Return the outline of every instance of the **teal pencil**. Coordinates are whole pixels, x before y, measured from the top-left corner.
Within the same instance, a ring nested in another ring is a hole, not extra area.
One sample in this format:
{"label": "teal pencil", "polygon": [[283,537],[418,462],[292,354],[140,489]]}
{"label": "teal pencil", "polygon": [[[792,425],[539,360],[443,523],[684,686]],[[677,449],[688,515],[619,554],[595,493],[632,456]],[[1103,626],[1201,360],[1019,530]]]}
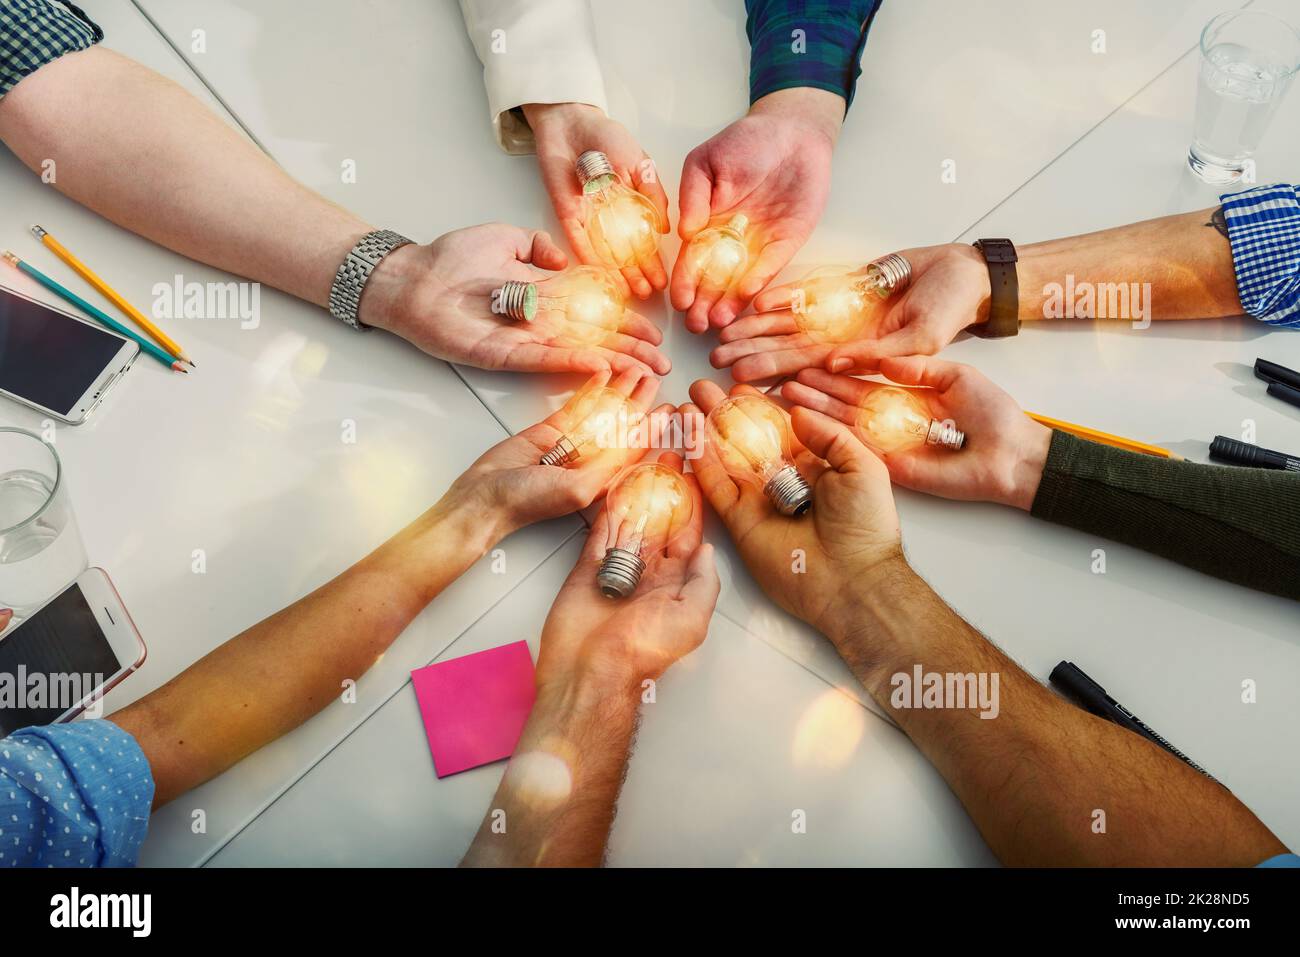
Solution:
{"label": "teal pencil", "polygon": [[138,343],[142,350],[173,370],[189,374],[182,363],[160,348],[122,325],[100,310],[37,269],[19,258],[16,254],[7,251],[0,257],[57,295],[80,309],[113,331]]}

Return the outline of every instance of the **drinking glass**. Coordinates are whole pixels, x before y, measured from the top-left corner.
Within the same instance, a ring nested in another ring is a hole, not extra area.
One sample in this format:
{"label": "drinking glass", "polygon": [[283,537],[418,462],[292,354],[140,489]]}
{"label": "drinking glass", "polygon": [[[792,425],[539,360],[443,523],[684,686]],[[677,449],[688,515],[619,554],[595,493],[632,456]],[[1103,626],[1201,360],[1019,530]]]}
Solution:
{"label": "drinking glass", "polygon": [[1193,141],[1188,154],[1188,165],[1203,182],[1216,185],[1230,184],[1240,179],[1300,65],[1300,33],[1281,19],[1265,13],[1248,11],[1231,11],[1220,14],[1208,23],[1201,34],[1198,84]]}
{"label": "drinking glass", "polygon": [[32,433],[12,428],[0,428],[0,607],[14,610],[11,627],[76,580],[89,565],[67,491],[64,472],[55,448]]}

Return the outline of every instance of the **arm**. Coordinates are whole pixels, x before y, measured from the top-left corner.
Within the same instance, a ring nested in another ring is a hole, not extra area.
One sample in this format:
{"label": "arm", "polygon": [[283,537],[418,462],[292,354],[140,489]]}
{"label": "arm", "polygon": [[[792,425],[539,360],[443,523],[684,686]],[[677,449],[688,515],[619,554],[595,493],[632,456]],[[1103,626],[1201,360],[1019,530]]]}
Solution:
{"label": "arm", "polygon": [[[809,519],[787,519],[775,514],[757,492],[737,487],[707,448],[695,468],[704,494],[721,517],[751,572],[774,600],[824,633],[865,687],[943,775],[999,858],[1009,864],[1100,865],[1252,865],[1285,850],[1277,839],[1227,791],[1143,739],[1074,707],[1039,684],[947,607],[906,565],[886,466],[831,417],[798,406],[791,417],[796,437],[805,449],[795,462],[815,483],[816,505]],[[895,698],[896,675],[910,676],[918,664],[927,673],[952,674],[998,676],[997,699],[981,706],[911,709]],[[691,391],[700,409],[710,410],[723,396],[716,385],[700,382]],[[792,574],[788,555],[797,546],[808,556],[803,574]],[[1094,809],[1107,812],[1107,833],[1092,833]]]}
{"label": "arm", "polygon": [[[147,757],[156,781],[155,806],[161,805],[229,768],[247,755],[298,726],[336,699],[343,680],[364,674],[428,603],[508,533],[533,522],[569,513],[590,504],[635,453],[614,449],[583,458],[572,469],[538,465],[541,456],[562,434],[558,417],[554,417],[489,449],[425,515],[333,581],[224,644],[153,693],[111,716],[111,720],[134,736]],[[625,375],[611,384],[644,411],[654,394],[656,380]]]}
{"label": "arm", "polygon": [[[339,265],[371,225],[294,181],[273,161],[176,84],[107,49],[96,47],[58,57],[23,79],[0,100],[0,137],[27,166],[38,172],[47,158],[56,161],[55,188],[114,222],[192,259],[277,288],[324,308]],[[491,314],[490,290],[507,279],[538,280],[567,261],[547,235],[495,224],[451,233],[426,246],[408,245],[393,251],[373,272],[360,305],[361,322],[396,333],[434,356],[481,367],[544,371],[595,371],[602,368],[662,367],[666,361],[653,348],[661,336],[634,318],[627,325],[638,333],[620,340],[621,348],[569,349]]]}
{"label": "arm", "polygon": [[[1300,325],[1300,201],[1294,186],[1264,186],[1224,198],[1223,206],[1135,223],[1088,234],[1017,246],[1018,318],[1023,322],[1095,317],[1140,324],[1151,321],[1252,316],[1274,325]],[[890,299],[855,342],[819,342],[800,332],[790,311],[792,283],[767,290],[754,301],[758,313],[725,330],[712,358],[716,367],[731,367],[737,381],[747,382],[820,366],[834,372],[871,371],[882,357],[937,354],[964,329],[987,322],[990,296],[989,272],[981,253],[970,245],[956,243],[902,251],[914,269],[911,285]]]}
{"label": "arm", "polygon": [[[827,617],[827,634],[862,684],[942,774],[1000,860],[1009,865],[1134,866],[1252,866],[1287,849],[1233,794],[1140,736],[1085,712],[1043,686],[953,612],[899,557],[858,578],[844,604]],[[986,720],[978,706],[925,709],[897,706],[894,675],[911,675],[918,662],[929,673],[997,676],[996,718]],[[1096,810],[1105,812],[1106,832],[1093,833]]]}
{"label": "arm", "polygon": [[[793,257],[813,231],[825,207],[829,191],[832,153],[860,72],[858,64],[879,0],[837,0],[816,4],[791,3],[787,0],[748,0],[747,32],[751,42],[750,107],[749,113],[691,152],[684,163],[680,186],[680,235],[684,242],[673,271],[670,287],[673,308],[686,313],[686,328],[693,332],[727,326]],[[746,237],[750,251],[748,266],[722,290],[705,283],[698,262],[685,254],[690,241],[699,231],[742,213],[751,221]]]}
{"label": "arm", "polygon": [[[615,603],[601,595],[594,582],[608,536],[608,515],[603,511],[594,524],[584,552],[556,600],[543,629],[537,672],[538,692],[534,707],[483,823],[463,862],[467,866],[589,866],[601,864],[635,734],[643,680],[658,678],[672,663],[702,643],[720,590],[710,546],[701,543],[702,517],[697,486],[688,478],[696,499],[689,529],[661,555],[644,557],[648,566],[634,595]],[[667,452],[659,460],[681,470],[682,459]],[[499,810],[506,814],[503,834],[492,826]]]}
{"label": "arm", "polygon": [[[928,357],[880,359],[880,372],[902,386],[915,387],[936,418],[953,421],[972,438],[969,447],[957,453],[927,449],[882,456],[894,481],[911,489],[953,499],[997,502],[1028,511],[1040,518],[1122,542],[1232,582],[1287,597],[1300,598],[1300,473],[1200,464],[1123,451],[1050,430],[1025,416],[1013,399],[972,367]],[[809,368],[783,387],[785,398],[856,428],[857,410],[865,396],[881,385]]]}
{"label": "arm", "polygon": [[[634,138],[622,125],[609,117],[589,0],[460,0],[466,26],[484,69],[490,111],[500,144],[508,153],[536,153],[542,180],[570,245],[582,263],[597,264],[601,262],[586,233],[580,186],[575,171],[577,158],[589,149],[604,152],[624,183],[646,196],[658,210],[661,231],[668,232],[668,201],[652,161]],[[620,270],[633,294],[643,299],[667,285],[667,275],[657,252]]]}

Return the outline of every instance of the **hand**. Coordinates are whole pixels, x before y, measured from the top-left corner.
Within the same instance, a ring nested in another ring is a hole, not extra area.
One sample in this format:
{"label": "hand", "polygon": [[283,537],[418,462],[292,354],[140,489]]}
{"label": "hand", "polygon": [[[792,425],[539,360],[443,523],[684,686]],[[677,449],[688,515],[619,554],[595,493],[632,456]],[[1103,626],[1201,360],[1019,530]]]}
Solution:
{"label": "hand", "polygon": [[[590,453],[563,467],[540,465],[540,459],[563,435],[565,409],[560,410],[541,422],[489,448],[452,486],[443,500],[449,505],[460,505],[484,516],[486,522],[495,523],[493,542],[526,525],[572,513],[590,505],[602,495],[611,479],[622,469],[643,456],[642,448],[609,448]],[[609,372],[598,373],[583,388],[595,388],[606,384],[629,398],[633,409],[646,413],[658,389],[659,379],[630,370],[609,381]],[[669,405],[655,411],[672,412]]]}
{"label": "hand", "polygon": [[604,345],[577,348],[546,342],[526,323],[517,323],[491,312],[491,292],[507,280],[540,281],[549,277],[543,269],[563,269],[567,258],[545,232],[492,223],[449,232],[426,246],[407,245],[390,253],[373,273],[361,302],[361,321],[394,333],[436,357],[481,368],[537,372],[586,372],[638,370],[665,374],[672,365],[656,348],[663,336],[651,321],[628,310],[622,332],[612,335]]}
{"label": "hand", "polygon": [[[1051,430],[1026,416],[1013,399],[971,366],[924,357],[881,358],[878,371],[899,385],[926,387],[920,394],[938,420],[951,419],[967,436],[966,446],[958,452],[929,447],[882,456],[893,480],[904,487],[950,499],[997,502],[1029,511],[1037,492],[1051,440]],[[857,409],[867,394],[883,385],[810,368],[783,386],[783,397],[798,406],[830,416],[856,429]]]}
{"label": "hand", "polygon": [[[842,600],[880,567],[903,561],[898,519],[887,474],[882,463],[843,426],[824,415],[805,409],[795,409],[791,421],[798,443],[794,464],[815,489],[812,513],[796,518],[779,515],[758,488],[736,483],[725,470],[708,442],[692,465],[704,495],[725,524],[749,570],[771,598],[793,614],[830,635]],[[690,391],[695,404],[681,407],[682,415],[707,413],[726,397],[720,387],[703,379],[693,384]],[[730,394],[760,394],[749,386],[735,386]],[[795,550],[802,550],[804,572],[795,572]]]}
{"label": "hand", "polygon": [[[596,107],[577,103],[529,104],[522,107],[535,136],[538,161],[543,182],[571,246],[584,264],[601,264],[588,238],[585,227],[581,191],[575,172],[577,158],[585,151],[593,149],[604,152],[623,181],[651,200],[659,211],[661,232],[668,233],[668,201],[651,160],[627,130]],[[667,284],[667,274],[657,251],[652,258],[621,271],[635,296],[647,299],[654,289],[663,290]]]}
{"label": "hand", "polygon": [[789,261],[812,233],[825,207],[829,191],[832,153],[844,115],[844,98],[820,89],[801,88],[778,91],[755,101],[748,114],[688,154],[681,177],[679,231],[684,244],[707,226],[729,219],[733,213],[743,213],[751,220],[751,265],[723,297],[700,287],[699,278],[679,253],[672,275],[671,298],[674,308],[686,313],[686,328],[695,333],[728,325]]}
{"label": "hand", "polygon": [[869,327],[858,341],[840,344],[822,342],[798,330],[790,305],[795,282],[766,290],[755,299],[756,314],[739,320],[721,332],[719,345],[710,356],[715,368],[731,367],[736,382],[748,382],[788,375],[805,368],[824,367],[832,371],[859,372],[874,368],[874,360],[886,356],[933,354],[941,350],[964,328],[987,319],[990,292],[987,268],[981,255],[971,246],[952,244],[900,252],[912,264],[913,278],[907,289],[886,303],[879,322]]}
{"label": "hand", "polygon": [[[594,523],[584,551],[556,599],[543,629],[537,672],[539,698],[558,688],[573,687],[581,683],[615,693],[638,688],[642,679],[659,677],[671,664],[703,643],[720,588],[711,545],[701,543],[703,510],[698,483],[690,476],[686,478],[696,500],[688,529],[660,555],[642,555],[647,565],[636,591],[628,599],[612,600],[604,596],[594,581],[607,547],[607,512],[603,510]],[[683,460],[674,453],[662,453],[658,461],[681,472]]]}

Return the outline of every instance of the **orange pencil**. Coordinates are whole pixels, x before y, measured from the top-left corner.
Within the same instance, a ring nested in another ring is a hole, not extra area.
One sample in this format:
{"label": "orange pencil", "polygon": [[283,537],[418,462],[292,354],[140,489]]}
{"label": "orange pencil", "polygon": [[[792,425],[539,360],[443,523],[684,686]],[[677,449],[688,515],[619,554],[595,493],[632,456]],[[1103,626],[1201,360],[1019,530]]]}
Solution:
{"label": "orange pencil", "polygon": [[181,346],[169,337],[142,313],[132,305],[39,225],[32,225],[31,231],[35,237],[145,331],[165,350],[171,355],[193,367],[194,363],[185,353]]}
{"label": "orange pencil", "polygon": [[1098,443],[1129,451],[1177,460],[1183,458],[1166,449],[1063,421],[1054,419],[1031,412],[1025,412],[1027,416],[1043,425]]}

